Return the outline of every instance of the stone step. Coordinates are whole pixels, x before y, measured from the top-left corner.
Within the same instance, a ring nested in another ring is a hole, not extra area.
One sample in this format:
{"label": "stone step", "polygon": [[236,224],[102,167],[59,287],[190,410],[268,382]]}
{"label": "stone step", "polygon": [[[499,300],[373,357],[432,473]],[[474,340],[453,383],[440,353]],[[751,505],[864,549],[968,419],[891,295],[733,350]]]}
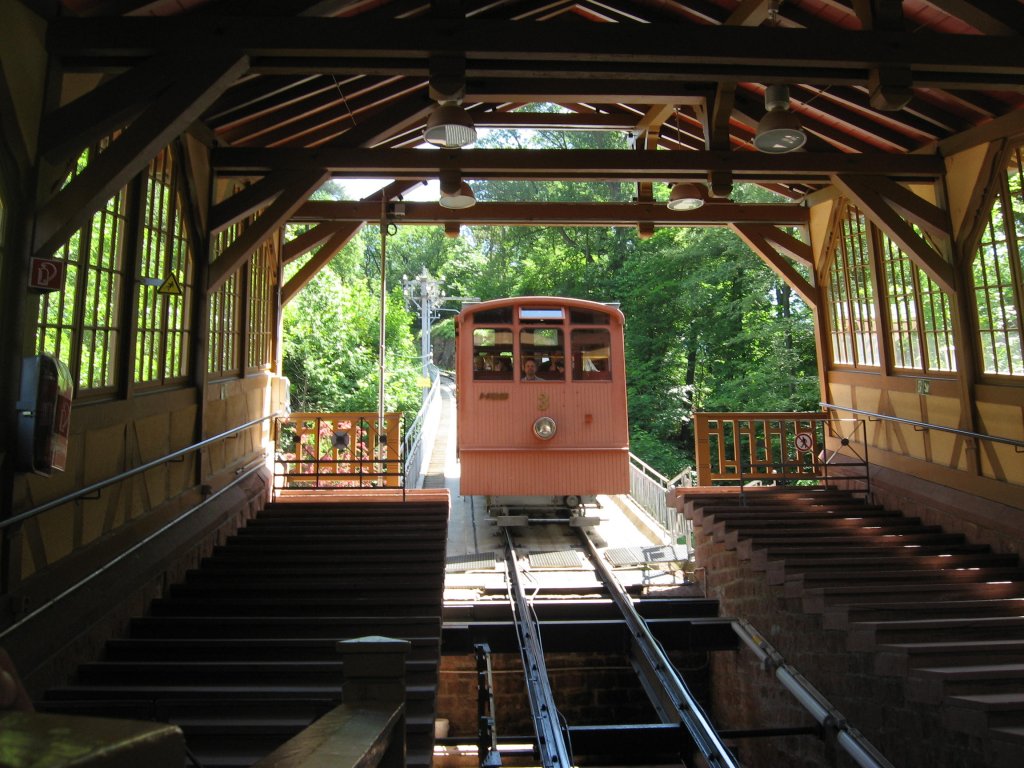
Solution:
{"label": "stone step", "polygon": [[795,565],[805,560],[818,560],[829,557],[850,559],[885,557],[899,559],[905,559],[909,557],[988,553],[992,551],[987,545],[943,542],[918,544],[908,547],[894,543],[866,546],[859,543],[851,544],[844,538],[837,543],[821,546],[807,546],[803,544],[787,546],[788,543],[768,546],[761,544],[747,553],[742,546],[737,549],[740,556],[749,555],[751,567],[757,570],[766,570],[769,563],[781,561]]}
{"label": "stone step", "polygon": [[[343,663],[339,661],[229,661],[221,659],[213,661],[118,661],[96,662],[79,665],[77,677],[77,684],[117,685],[121,684],[162,686],[167,685],[185,686],[190,685],[200,688],[237,686],[258,684],[269,688],[288,685],[299,686],[321,691],[321,696],[340,692],[343,678]],[[405,666],[407,685],[431,685],[436,682],[437,664],[429,661],[407,661]]]}
{"label": "stone step", "polygon": [[887,643],[936,641],[1003,639],[1013,639],[1024,638],[1024,615],[1007,616],[938,618],[934,619],[900,619],[889,621],[856,622],[850,625],[847,635],[847,647],[853,651],[872,651],[878,644]]}
{"label": "stone step", "polygon": [[160,598],[151,602],[151,616],[179,616],[188,615],[211,616],[351,616],[355,617],[400,615],[421,616],[424,610],[437,604],[439,600],[431,592],[415,593],[388,593],[387,597],[377,594],[325,597],[280,597],[271,599],[260,595],[211,598],[196,597]]}
{"label": "stone step", "polygon": [[399,529],[395,531],[388,530],[387,535],[382,535],[378,525],[351,531],[307,530],[289,529],[285,531],[250,531],[246,527],[227,539],[226,546],[266,546],[281,549],[296,545],[312,543],[350,548],[357,546],[374,546],[386,550],[396,544],[416,544],[421,547],[443,546],[447,538],[447,528],[441,527],[427,531]]}
{"label": "stone step", "polygon": [[709,524],[709,522],[756,520],[805,520],[839,518],[855,518],[872,519],[876,517],[886,517],[899,516],[899,513],[890,511],[881,506],[846,502],[848,503],[820,503],[797,506],[784,505],[751,507],[747,506],[715,506],[695,507],[685,514],[696,526]]}
{"label": "stone step", "polygon": [[955,600],[980,600],[1019,597],[1024,596],[1024,583],[992,584],[988,583],[968,584],[945,584],[921,584],[859,585],[821,588],[805,590],[802,596],[803,611],[810,613],[823,613],[829,607],[840,604],[877,604],[915,602],[932,604]]}
{"label": "stone step", "polygon": [[182,584],[173,585],[169,591],[169,595],[186,597],[195,595],[218,596],[228,594],[244,595],[259,591],[269,596],[289,591],[306,595],[341,593],[356,591],[362,592],[399,590],[417,592],[428,591],[433,592],[443,589],[444,574],[439,571],[431,574],[410,574],[402,572],[327,577],[314,574],[293,574],[277,577],[253,577],[225,572],[215,575],[193,574]]}
{"label": "stone step", "polygon": [[214,548],[212,558],[223,568],[238,563],[253,565],[265,564],[270,567],[303,567],[342,562],[349,564],[363,564],[380,567],[394,562],[396,551],[398,560],[403,564],[414,562],[441,563],[442,570],[445,559],[443,547],[428,549],[403,544],[385,551],[376,547],[363,547],[348,551],[304,545],[281,550],[269,547],[241,546],[234,547],[220,546]]}
{"label": "stone step", "polygon": [[844,572],[851,574],[872,570],[892,571],[897,570],[938,569],[982,567],[1017,567],[1020,563],[1016,555],[987,552],[961,554],[918,555],[906,557],[894,556],[838,557],[811,557],[769,561],[765,567],[768,584],[782,584],[788,575],[809,574],[824,572]]}
{"label": "stone step", "polygon": [[944,702],[944,722],[950,729],[985,738],[992,728],[1019,727],[1024,721],[1024,690],[1016,692],[981,694],[967,694],[947,697]]}
{"label": "stone step", "polygon": [[411,640],[418,637],[439,638],[441,631],[440,617],[434,616],[372,617],[319,615],[315,616],[229,616],[152,616],[135,618],[130,621],[130,634],[132,638],[189,639],[207,638],[226,639],[249,638],[286,638],[290,637],[346,639],[372,635],[378,635]]}
{"label": "stone step", "polygon": [[784,583],[784,594],[788,597],[802,597],[805,593],[821,588],[840,587],[850,585],[913,584],[960,584],[990,582],[1024,582],[1024,568],[1005,568],[936,569],[926,570],[870,570],[866,569],[826,570],[788,575]]}
{"label": "stone step", "polygon": [[741,544],[746,547],[755,547],[773,543],[784,542],[791,546],[801,546],[814,541],[825,545],[841,543],[848,546],[878,544],[897,539],[901,542],[915,543],[931,541],[949,541],[950,534],[944,534],[940,526],[924,526],[905,522],[901,521],[896,525],[863,526],[859,521],[854,525],[842,526],[838,520],[834,524],[787,528],[779,526],[752,527],[748,526],[715,525],[709,531],[715,542],[724,543],[727,549],[737,549]]}
{"label": "stone step", "polygon": [[967,666],[988,663],[1024,663],[1024,640],[1018,639],[1001,640],[959,641],[882,644],[877,647],[874,656],[874,666],[876,674],[891,676],[906,676],[912,668],[947,667],[961,664]]}
{"label": "stone step", "polygon": [[1024,663],[985,663],[985,664],[915,668],[910,670],[905,688],[908,700],[929,704],[940,704],[947,696],[1018,692],[1024,691]]}
{"label": "stone step", "polygon": [[[343,578],[355,575],[378,577],[393,574],[394,563],[375,564],[363,562],[355,563],[334,558],[325,563],[309,563],[301,560],[285,563],[274,561],[261,563],[254,557],[250,560],[216,561],[212,559],[203,559],[199,568],[188,571],[185,577],[187,581],[198,583],[233,577],[253,578],[260,577],[274,578],[301,577]],[[402,563],[401,573],[427,576],[443,574],[442,558],[435,558],[431,561],[408,561]]]}
{"label": "stone step", "polygon": [[1020,616],[1023,603],[1014,596],[1009,598],[963,599],[945,600],[938,602],[908,600],[885,603],[861,601],[829,605],[823,613],[823,628],[829,630],[847,630],[852,624],[860,622],[918,619],[982,618]]}
{"label": "stone step", "polygon": [[[111,640],[106,643],[103,661],[161,661],[165,662],[186,661],[329,661],[338,659],[337,640],[346,638],[332,637],[311,638],[307,637],[257,638],[208,638],[179,637],[175,638],[144,638]],[[402,638],[411,642],[409,660],[436,660],[439,654],[439,643],[435,636],[415,638]]]}

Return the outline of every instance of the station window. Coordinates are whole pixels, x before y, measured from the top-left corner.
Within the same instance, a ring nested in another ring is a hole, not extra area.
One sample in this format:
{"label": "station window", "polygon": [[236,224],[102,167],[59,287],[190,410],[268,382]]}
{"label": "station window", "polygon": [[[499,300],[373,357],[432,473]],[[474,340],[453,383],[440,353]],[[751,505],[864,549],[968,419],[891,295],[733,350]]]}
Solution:
{"label": "station window", "polygon": [[[68,364],[79,392],[111,390],[115,384],[117,342],[120,331],[121,302],[124,283],[124,242],[126,230],[126,190],[122,189],[105,203],[80,230],[76,231],[51,257],[65,264],[65,282],[61,290],[43,294],[40,299],[35,342],[35,353],[47,353]],[[65,186],[80,174],[110,140],[106,139],[100,146],[83,152],[65,180]]]}
{"label": "station window", "polygon": [[877,367],[879,363],[874,292],[870,266],[869,231],[866,219],[860,211],[851,206],[842,222],[842,230],[838,238],[829,276],[828,293],[829,297],[832,359],[835,363],[864,367]]}
{"label": "station window", "polygon": [[146,183],[139,268],[142,281],[139,285],[134,380],[138,383],[163,384],[184,378],[189,372],[189,351],[193,294],[193,258],[187,235],[179,186],[180,174],[175,171],[170,150],[166,149],[151,162]]}
{"label": "station window", "polygon": [[605,329],[574,329],[571,335],[573,379],[578,381],[611,380],[610,359],[610,332]]}
{"label": "station window", "polygon": [[1005,175],[1001,174],[999,190],[971,266],[979,336],[982,370],[987,374],[1024,376],[1024,332],[1020,319],[1024,314],[1024,249],[1021,242],[1024,237],[1024,152],[1024,146],[1018,146],[1010,155]]}
{"label": "station window", "polygon": [[882,235],[882,253],[891,337],[893,367],[904,369],[935,371],[955,371],[955,348],[953,339],[951,309],[948,297],[891,239]]}
{"label": "station window", "polygon": [[474,380],[512,380],[514,367],[513,362],[513,331],[509,328],[477,327],[473,329],[474,369]]}
{"label": "station window", "polygon": [[[563,331],[559,327],[532,327],[520,328],[520,377],[528,380],[534,375],[541,380],[565,380],[565,365]],[[533,372],[528,371],[532,361]]]}
{"label": "station window", "polygon": [[[240,319],[241,311],[241,285],[240,274],[243,270],[238,270],[229,277],[220,288],[209,297],[208,336],[208,372],[214,377],[238,374],[240,369],[241,324]],[[236,224],[217,234],[213,249],[215,258],[233,242],[241,232],[241,224]]]}

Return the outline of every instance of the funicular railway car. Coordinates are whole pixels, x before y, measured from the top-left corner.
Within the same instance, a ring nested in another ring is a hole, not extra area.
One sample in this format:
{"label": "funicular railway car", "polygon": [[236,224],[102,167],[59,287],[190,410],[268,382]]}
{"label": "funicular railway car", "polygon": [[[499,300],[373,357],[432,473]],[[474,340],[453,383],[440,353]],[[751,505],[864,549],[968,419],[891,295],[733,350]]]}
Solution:
{"label": "funicular railway car", "polygon": [[629,491],[628,433],[623,338],[623,314],[614,306],[590,301],[549,297],[519,297],[466,305],[457,319],[456,375],[458,404],[458,446],[461,463],[461,494],[487,497],[488,508],[496,513],[538,509],[563,510],[579,517],[598,494],[621,494]]}

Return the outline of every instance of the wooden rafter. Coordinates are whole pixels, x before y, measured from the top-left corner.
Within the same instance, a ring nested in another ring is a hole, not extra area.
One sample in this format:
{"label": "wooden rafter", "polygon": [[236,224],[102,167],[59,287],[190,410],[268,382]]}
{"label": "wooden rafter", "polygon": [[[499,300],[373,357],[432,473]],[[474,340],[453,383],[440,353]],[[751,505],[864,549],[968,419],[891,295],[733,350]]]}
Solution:
{"label": "wooden rafter", "polygon": [[796,240],[787,234],[770,225],[734,224],[729,227],[782,279],[796,291],[810,308],[815,309],[819,302],[819,290],[797,271],[794,267],[780,252],[780,244],[784,243],[788,251],[795,251],[801,253],[801,261],[807,263],[811,258],[809,245],[802,248],[795,247]]}
{"label": "wooden rafter", "polygon": [[291,172],[289,180],[272,203],[223,251],[209,269],[207,292],[213,293],[250,257],[257,247],[288,221],[296,209],[306,201],[311,193],[321,186],[330,177],[324,170],[306,170]]}
{"label": "wooden rafter", "polygon": [[910,221],[944,236],[951,240],[950,228],[947,216],[944,231],[936,228],[942,216],[928,202],[912,203],[903,193],[894,191],[894,182],[877,177],[855,177],[838,173],[834,178],[834,183],[880,228],[945,292],[952,295],[956,293],[952,265],[922,237],[915,232]]}
{"label": "wooden rafter", "polygon": [[321,222],[283,244],[282,253],[282,261],[286,264],[322,245],[338,232],[342,224],[335,222]]}
{"label": "wooden rafter", "polygon": [[284,257],[286,261],[293,259],[319,246],[320,250],[282,287],[281,297],[282,304],[286,304],[313,279],[318,272],[363,228],[368,220],[379,220],[382,200],[389,201],[399,197],[417,184],[408,182],[394,182],[362,199],[359,204],[367,207],[365,219],[346,222],[321,222],[315,227],[286,244],[284,248]]}
{"label": "wooden rafter", "polygon": [[75,231],[84,225],[97,209],[146,167],[153,157],[184,131],[248,66],[247,56],[229,51],[218,51],[205,55],[198,55],[180,69],[173,85],[167,89],[151,104],[100,154],[77,176],[41,206],[37,212],[34,253],[48,257]]}
{"label": "wooden rafter", "polygon": [[177,75],[192,57],[176,52],[162,52],[135,67],[103,82],[87,93],[47,114],[40,128],[39,144],[42,158],[56,166],[61,166],[115,131],[129,124],[175,82]]}
{"label": "wooden rafter", "polygon": [[364,222],[340,225],[314,256],[295,273],[282,288],[281,295],[281,304],[285,305],[290,302],[343,247],[355,237],[364,226]]}

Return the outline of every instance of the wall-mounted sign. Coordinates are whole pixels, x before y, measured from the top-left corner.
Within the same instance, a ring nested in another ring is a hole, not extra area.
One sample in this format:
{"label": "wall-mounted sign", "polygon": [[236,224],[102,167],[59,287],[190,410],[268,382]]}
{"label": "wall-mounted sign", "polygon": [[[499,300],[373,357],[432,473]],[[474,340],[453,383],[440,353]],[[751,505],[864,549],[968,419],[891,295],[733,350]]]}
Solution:
{"label": "wall-mounted sign", "polygon": [[810,450],[813,446],[813,437],[812,433],[802,432],[796,435],[795,440],[795,447],[800,451],[804,452]]}
{"label": "wall-mounted sign", "polygon": [[49,292],[62,290],[64,286],[66,270],[66,263],[60,260],[34,257],[30,261],[29,289],[38,292]]}
{"label": "wall-mounted sign", "polygon": [[183,296],[183,291],[181,285],[174,273],[171,273],[162,283],[158,289],[158,294],[177,296]]}

